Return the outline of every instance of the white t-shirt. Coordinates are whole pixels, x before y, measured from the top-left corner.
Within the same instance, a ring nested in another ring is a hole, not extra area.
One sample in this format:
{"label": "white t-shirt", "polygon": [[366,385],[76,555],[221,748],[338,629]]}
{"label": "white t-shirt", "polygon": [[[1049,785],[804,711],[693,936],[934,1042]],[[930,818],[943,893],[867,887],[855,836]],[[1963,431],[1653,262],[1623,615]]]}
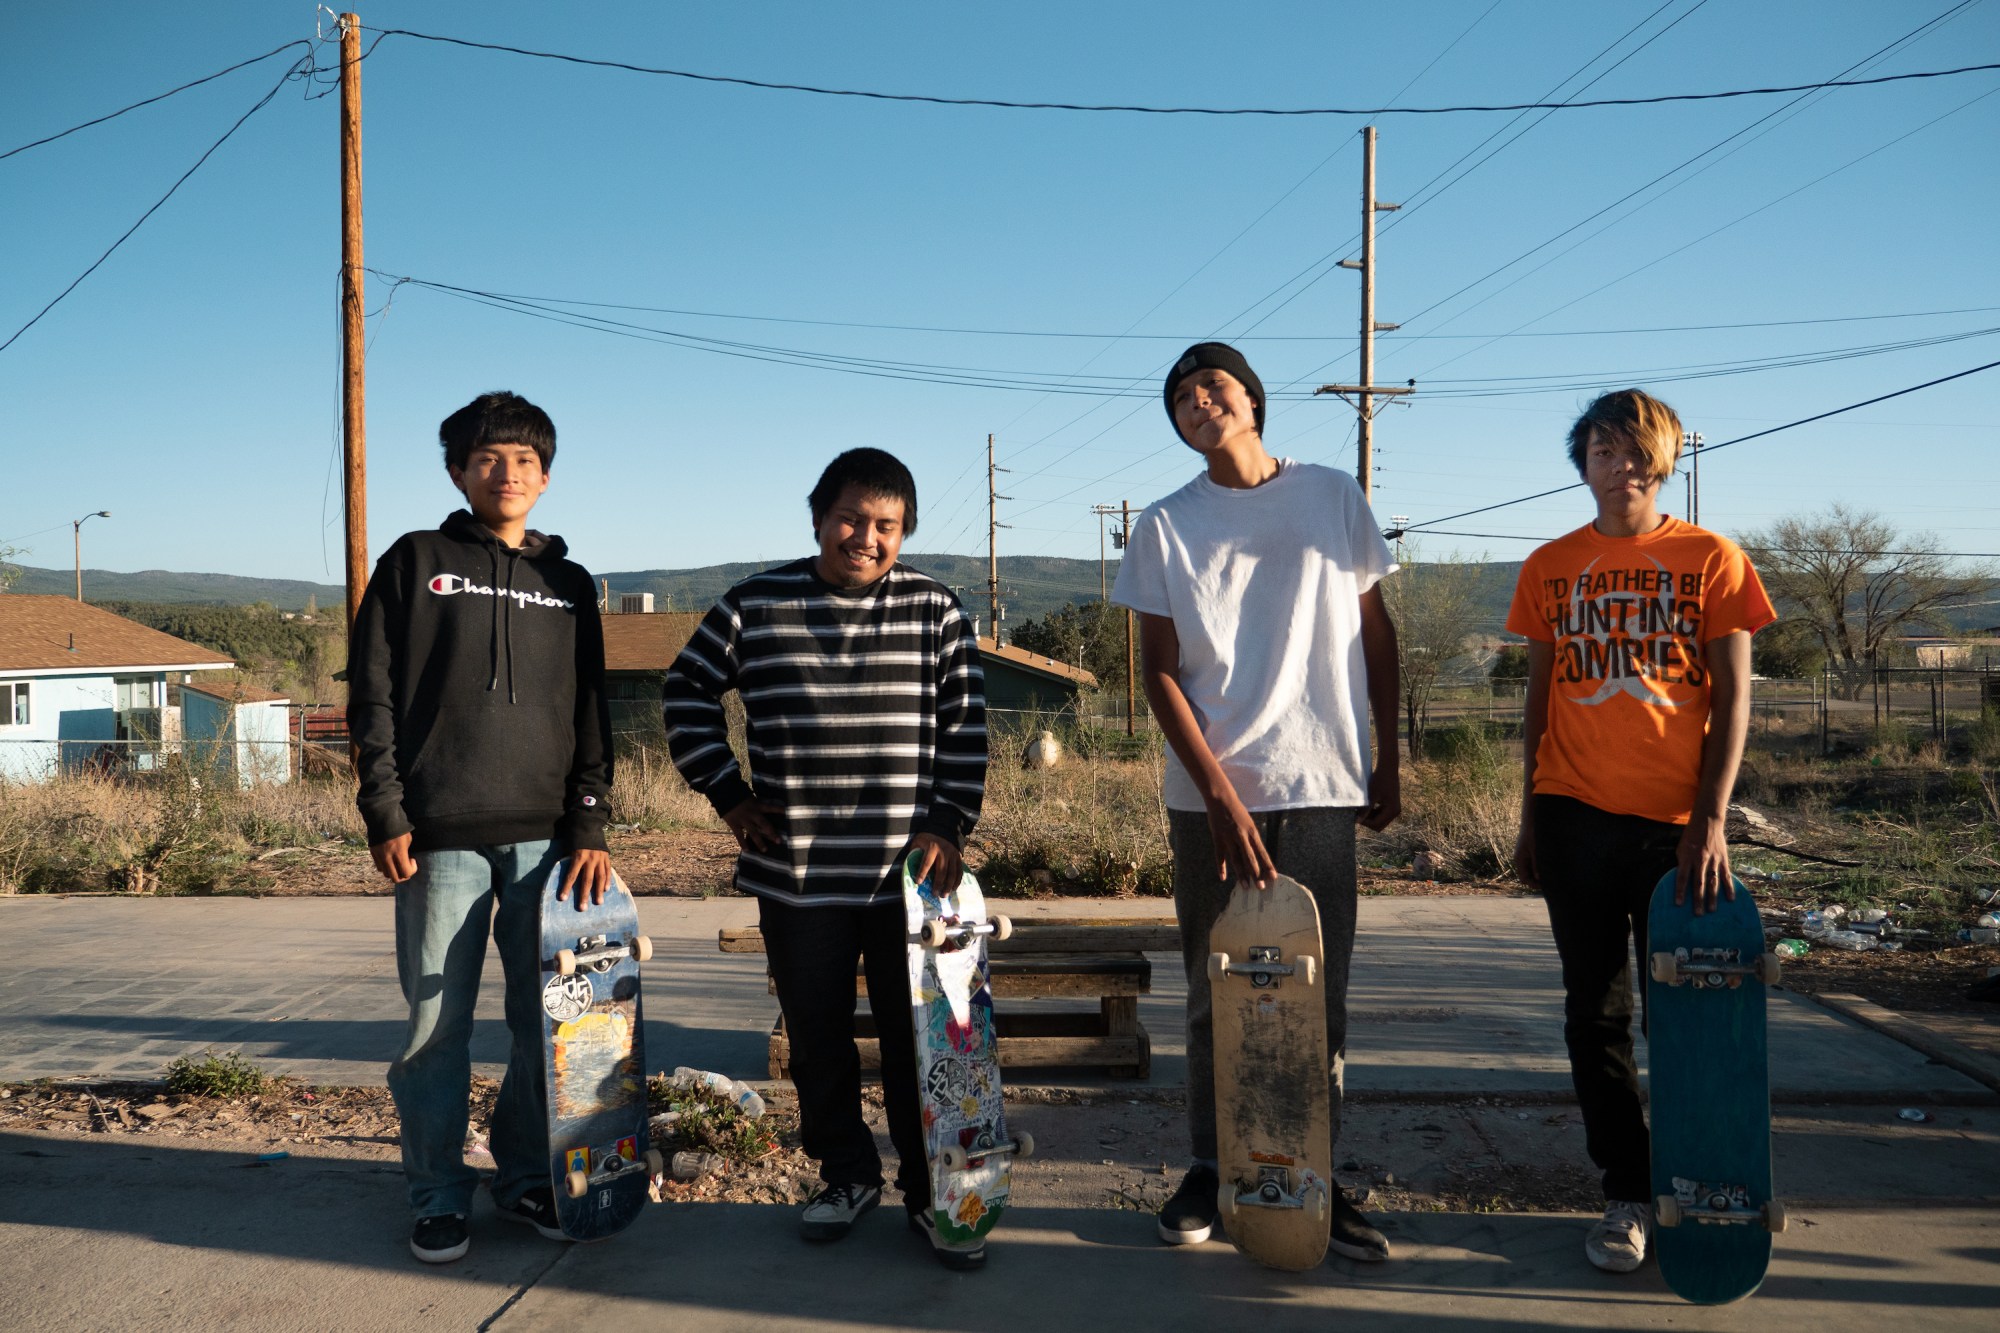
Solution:
{"label": "white t-shirt", "polygon": [[[1397,568],[1355,480],[1345,472],[1282,458],[1275,478],[1250,490],[1226,488],[1202,475],[1145,510],[1135,521],[1111,599],[1140,613],[1170,617],[1180,641],[1179,681],[1206,742],[1248,810],[1365,805],[1371,762],[1366,674],[1360,635],[1359,596]],[[1163,796],[1169,809],[1200,812],[1204,807],[1191,777],[1169,749]]]}

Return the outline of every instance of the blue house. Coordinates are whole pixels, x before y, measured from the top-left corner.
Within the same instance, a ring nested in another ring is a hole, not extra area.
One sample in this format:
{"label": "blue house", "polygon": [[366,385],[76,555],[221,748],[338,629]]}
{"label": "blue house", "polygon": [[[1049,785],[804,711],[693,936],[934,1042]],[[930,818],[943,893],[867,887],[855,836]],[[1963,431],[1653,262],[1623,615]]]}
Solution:
{"label": "blue house", "polygon": [[231,669],[235,663],[218,653],[65,596],[0,594],[0,780],[41,781],[62,769],[86,765],[151,767],[162,741],[178,740],[178,687],[199,672]]}

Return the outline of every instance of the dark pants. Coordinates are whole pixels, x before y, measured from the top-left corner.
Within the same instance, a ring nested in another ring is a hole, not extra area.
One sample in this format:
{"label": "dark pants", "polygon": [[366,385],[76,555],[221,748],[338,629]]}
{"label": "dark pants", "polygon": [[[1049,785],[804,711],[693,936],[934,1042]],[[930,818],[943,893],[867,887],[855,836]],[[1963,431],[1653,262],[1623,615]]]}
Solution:
{"label": "dark pants", "polygon": [[870,1009],[880,1041],[882,1083],[890,1136],[901,1163],[898,1181],[907,1208],[920,1209],[930,1205],[928,1167],[918,1098],[904,908],[900,901],[869,907],[796,907],[760,897],[760,926],[789,1037],[791,1073],[799,1097],[803,1151],[818,1162],[825,1183],[880,1187],[883,1178],[880,1152],[862,1113],[859,1051],[854,1042],[857,962],[865,969]]}
{"label": "dark pants", "polygon": [[1683,826],[1610,813],[1569,797],[1536,794],[1532,799],[1535,860],[1562,968],[1565,997],[1565,1038],[1591,1159],[1602,1171],[1607,1201],[1650,1201],[1650,1142],[1641,1102],[1631,1029],[1633,1007],[1632,942],[1641,961],[1647,957],[1647,917],[1653,889],[1660,877],[1675,867]]}

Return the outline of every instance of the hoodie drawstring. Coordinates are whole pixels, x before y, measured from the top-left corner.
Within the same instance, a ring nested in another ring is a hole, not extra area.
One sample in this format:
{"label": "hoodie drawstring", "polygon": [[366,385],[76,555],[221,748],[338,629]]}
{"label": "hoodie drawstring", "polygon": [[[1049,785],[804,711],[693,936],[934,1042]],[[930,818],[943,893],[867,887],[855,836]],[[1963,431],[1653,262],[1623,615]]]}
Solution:
{"label": "hoodie drawstring", "polygon": [[[489,693],[497,690],[499,671],[500,643],[500,618],[501,612],[496,600],[493,611],[489,643],[490,679],[487,689]],[[498,559],[497,552],[489,546],[489,554],[491,562],[491,582],[497,585],[499,581]]]}
{"label": "hoodie drawstring", "polygon": [[511,612],[514,601],[513,583],[518,564],[519,552],[510,550],[504,612],[506,669],[509,687],[509,705],[516,704],[514,666],[512,658],[511,623]]}

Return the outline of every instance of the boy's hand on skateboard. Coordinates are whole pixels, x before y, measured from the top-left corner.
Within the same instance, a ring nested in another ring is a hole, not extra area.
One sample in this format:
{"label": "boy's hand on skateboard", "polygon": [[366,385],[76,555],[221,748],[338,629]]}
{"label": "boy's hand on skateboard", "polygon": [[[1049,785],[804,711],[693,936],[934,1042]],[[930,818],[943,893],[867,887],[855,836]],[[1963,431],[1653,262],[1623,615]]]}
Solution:
{"label": "boy's hand on skateboard", "polygon": [[1358,815],[1358,824],[1375,832],[1384,829],[1400,816],[1400,772],[1398,767],[1385,767],[1378,764],[1371,774],[1368,789],[1368,803]]}
{"label": "boy's hand on skateboard", "polygon": [[393,884],[399,884],[413,878],[418,867],[410,850],[413,834],[406,833],[370,846],[370,853],[377,871]]}
{"label": "boy's hand on skateboard", "polygon": [[589,905],[602,905],[606,890],[613,880],[608,852],[601,850],[576,850],[570,857],[568,872],[557,893],[558,901],[567,899],[574,884],[576,891],[574,903],[577,910],[582,911]]}
{"label": "boy's hand on skateboard", "polygon": [[961,851],[949,841],[928,833],[918,833],[911,839],[911,849],[921,851],[923,855],[914,878],[920,883],[927,876],[931,877],[934,888],[941,896],[956,892],[964,873]]}
{"label": "boy's hand on skateboard", "polygon": [[1675,905],[1684,905],[1692,895],[1693,913],[1698,916],[1715,909],[1719,894],[1733,900],[1735,896],[1726,843],[1726,820],[1697,814],[1689,822],[1678,846]]}
{"label": "boy's hand on skateboard", "polygon": [[1217,856],[1218,879],[1225,882],[1250,880],[1260,890],[1268,888],[1278,874],[1249,813],[1233,790],[1225,786],[1222,792],[1206,801],[1206,815]]}
{"label": "boy's hand on skateboard", "polygon": [[783,838],[773,817],[780,809],[752,798],[740,803],[722,817],[741,848],[754,848],[759,851],[768,851],[783,845]]}

